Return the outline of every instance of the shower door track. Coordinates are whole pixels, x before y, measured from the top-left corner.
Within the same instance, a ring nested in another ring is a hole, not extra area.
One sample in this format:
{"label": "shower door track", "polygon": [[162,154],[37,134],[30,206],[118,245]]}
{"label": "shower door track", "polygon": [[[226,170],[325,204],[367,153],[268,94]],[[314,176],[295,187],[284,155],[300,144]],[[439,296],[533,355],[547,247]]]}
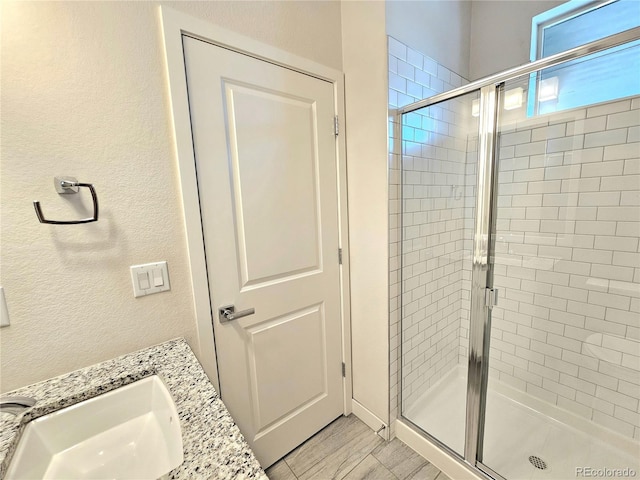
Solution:
{"label": "shower door track", "polygon": [[401,420],[415,430],[416,430],[429,441],[445,452],[460,465],[472,470],[488,480],[507,480],[501,475],[485,465],[481,462],[478,462],[474,465],[468,462],[457,452],[447,445],[442,442],[415,423],[403,415],[401,415]]}

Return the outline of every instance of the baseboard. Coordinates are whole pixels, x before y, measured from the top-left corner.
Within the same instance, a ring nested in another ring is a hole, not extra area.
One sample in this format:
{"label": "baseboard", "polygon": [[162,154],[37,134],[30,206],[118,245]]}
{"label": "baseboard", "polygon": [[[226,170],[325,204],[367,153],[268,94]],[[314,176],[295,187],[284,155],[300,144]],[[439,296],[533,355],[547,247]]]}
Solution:
{"label": "baseboard", "polygon": [[451,479],[480,480],[486,480],[486,478],[481,476],[463,463],[452,457],[401,420],[394,420],[395,434],[397,438],[426,459],[444,473]]}
{"label": "baseboard", "polygon": [[355,415],[380,436],[386,440],[389,440],[389,430],[388,425],[365,407],[354,399],[352,401],[352,413]]}

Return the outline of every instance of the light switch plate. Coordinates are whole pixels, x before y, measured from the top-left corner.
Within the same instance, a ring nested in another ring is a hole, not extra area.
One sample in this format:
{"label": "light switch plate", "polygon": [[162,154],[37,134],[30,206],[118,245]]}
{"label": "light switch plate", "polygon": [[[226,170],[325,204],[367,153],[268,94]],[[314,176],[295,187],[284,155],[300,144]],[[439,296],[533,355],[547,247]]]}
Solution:
{"label": "light switch plate", "polygon": [[131,276],[134,292],[134,297],[139,297],[170,290],[170,285],[167,264],[166,260],[159,262],[140,265],[135,265],[130,267]]}

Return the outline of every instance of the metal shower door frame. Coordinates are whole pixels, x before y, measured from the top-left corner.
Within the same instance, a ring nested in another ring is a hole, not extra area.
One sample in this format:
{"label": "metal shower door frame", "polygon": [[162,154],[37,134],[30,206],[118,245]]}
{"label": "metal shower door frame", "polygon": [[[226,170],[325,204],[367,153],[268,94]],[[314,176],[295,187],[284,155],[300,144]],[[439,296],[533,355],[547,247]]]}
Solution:
{"label": "metal shower door frame", "polygon": [[480,89],[480,99],[477,176],[476,183],[476,202],[472,256],[471,299],[469,325],[469,344],[464,458],[467,463],[476,467],[476,461],[482,461],[482,455],[485,419],[491,324],[491,309],[487,302],[487,294],[493,290],[493,265],[492,258],[494,253],[495,211],[497,192],[497,158],[496,154],[498,115],[501,86],[489,85]]}

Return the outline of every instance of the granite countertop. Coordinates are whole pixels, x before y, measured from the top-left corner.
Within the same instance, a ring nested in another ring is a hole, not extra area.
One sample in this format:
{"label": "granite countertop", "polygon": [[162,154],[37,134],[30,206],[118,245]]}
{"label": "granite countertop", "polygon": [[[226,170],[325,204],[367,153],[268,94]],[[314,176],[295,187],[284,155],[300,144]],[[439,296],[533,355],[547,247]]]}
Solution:
{"label": "granite countertop", "polygon": [[184,462],[168,474],[169,479],[251,479],[268,480],[264,472],[192,351],[184,339],[178,339],[129,354],[7,393],[2,396],[27,396],[37,400],[36,405],[17,417],[7,414],[0,414],[0,480],[4,477],[24,426],[31,420],[152,375],[161,377],[174,399],[181,423],[184,452]]}

